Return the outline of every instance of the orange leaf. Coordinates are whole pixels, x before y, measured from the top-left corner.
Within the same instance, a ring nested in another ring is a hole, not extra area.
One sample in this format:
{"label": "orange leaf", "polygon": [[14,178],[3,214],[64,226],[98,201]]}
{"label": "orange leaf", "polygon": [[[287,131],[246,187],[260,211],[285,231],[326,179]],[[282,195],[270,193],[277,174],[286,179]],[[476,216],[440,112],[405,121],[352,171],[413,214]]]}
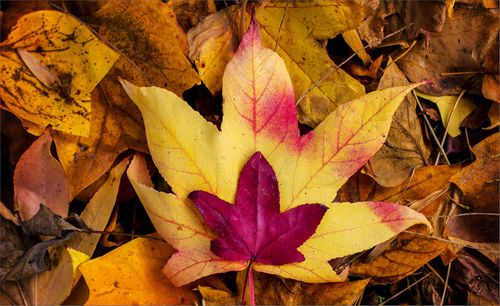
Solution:
{"label": "orange leaf", "polygon": [[143,238],[138,238],[100,257],[81,264],[79,268],[89,288],[90,294],[86,305],[124,305],[128,304],[143,305],[147,304],[180,305],[188,305],[198,303],[197,296],[191,289],[184,287],[175,288],[160,271],[164,263],[175,250],[166,243],[155,240]]}

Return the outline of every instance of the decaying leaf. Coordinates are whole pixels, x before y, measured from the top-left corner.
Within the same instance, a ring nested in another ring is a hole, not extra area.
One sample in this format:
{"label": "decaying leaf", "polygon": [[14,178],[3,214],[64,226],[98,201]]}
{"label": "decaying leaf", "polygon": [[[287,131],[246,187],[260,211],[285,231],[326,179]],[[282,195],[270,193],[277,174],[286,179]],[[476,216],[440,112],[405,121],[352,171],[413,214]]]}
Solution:
{"label": "decaying leaf", "polygon": [[[445,22],[446,16],[446,4],[442,1],[381,1],[374,14],[368,17],[365,21],[359,28],[359,32],[362,39],[366,41],[372,46],[383,46],[400,45],[406,48],[415,39],[422,34],[427,36],[431,33],[437,33],[441,31]],[[403,28],[407,27],[404,31],[393,36],[383,41],[380,40],[385,36]]]}
{"label": "decaying leaf", "polygon": [[391,88],[375,92],[342,105],[310,133],[300,137],[294,103],[294,91],[283,61],[278,55],[262,46],[257,22],[254,18],[239,48],[225,69],[223,84],[224,116],[220,132],[172,92],[156,87],[137,87],[127,82],[122,82],[126,91],[142,112],[145,123],[149,146],[153,160],[175,194],[167,194],[154,190],[143,159],[137,155],[128,171],[129,178],[160,235],[177,250],[163,269],[172,284],[182,285],[214,273],[243,270],[247,266],[246,262],[231,261],[220,258],[210,251],[211,240],[218,238],[205,222],[193,202],[186,197],[191,191],[198,190],[209,192],[230,203],[235,203],[237,184],[243,166],[255,152],[260,151],[276,172],[280,193],[280,211],[285,212],[304,203],[318,203],[329,207],[315,234],[297,250],[305,256],[306,261],[278,266],[255,263],[254,270],[310,282],[328,282],[345,280],[347,270],[338,276],[327,262],[332,259],[361,251],[390,238],[413,224],[428,224],[423,216],[410,209],[399,205],[379,202],[331,203],[339,187],[369,159],[383,143],[390,126],[390,118],[406,94],[420,84]]}
{"label": "decaying leaf", "polygon": [[[443,252],[447,246],[446,242],[437,241],[431,238],[427,239],[416,236],[410,233],[401,233],[393,243],[380,255],[370,262],[364,262],[360,260],[356,261],[351,267],[352,274],[371,278],[371,283],[392,283],[412,274],[422,266]],[[420,232],[412,227],[412,231]]]}
{"label": "decaying leaf", "polygon": [[[48,124],[52,125],[54,129],[64,131],[71,134],[88,137],[90,129],[90,93],[111,67],[118,58],[118,54],[99,41],[84,25],[68,15],[54,10],[29,13],[21,18],[11,32],[6,40],[2,42],[1,61],[2,80],[1,93],[3,100],[11,112],[24,121],[30,121],[29,132],[36,135],[40,135]],[[38,60],[46,67],[50,68],[49,74],[60,80],[61,84],[50,88],[44,85],[37,77],[40,73],[33,72],[24,63],[14,50],[22,49]]]}
{"label": "decaying leaf", "polygon": [[50,150],[52,139],[50,129],[47,129],[30,147],[21,157],[18,162],[14,174],[14,179],[15,207],[18,211],[22,220],[27,220],[33,217],[37,213],[41,203],[49,208],[55,213],[64,217],[68,215],[69,205],[69,192],[67,180],[63,169],[57,160],[51,155]]}
{"label": "decaying leaf", "polygon": [[180,23],[185,32],[191,28],[199,23],[206,16],[212,13],[216,13],[216,6],[214,0],[201,1],[195,0],[172,0],[167,2],[167,5],[172,8],[172,9],[178,17]]}
{"label": "decaying leaf", "polygon": [[[476,106],[472,98],[465,95],[461,97],[461,98],[455,108],[455,104],[457,103],[458,95],[438,96],[434,96],[430,95],[417,91],[416,92],[417,96],[423,98],[432,102],[436,103],[439,110],[441,119],[444,127],[449,126],[448,130],[448,134],[452,137],[456,137],[460,135],[460,126],[462,122],[467,116],[473,112]],[[448,125],[450,118],[450,114],[452,114],[451,121]]]}
{"label": "decaying leaf", "polygon": [[[1,276],[0,280],[23,280],[50,269],[51,263],[47,252],[48,248],[62,243],[68,240],[80,231],[80,228],[86,228],[85,224],[78,228],[67,222],[59,216],[54,214],[50,209],[40,203],[40,208],[36,214],[30,219],[22,223],[22,232],[17,228],[13,228],[9,220],[6,224],[2,226],[2,235],[4,239],[0,245],[3,252],[9,253],[1,253],[10,256],[3,256],[8,260],[2,263]],[[38,235],[55,236],[53,239],[42,241],[38,240]],[[20,240],[26,245],[19,245]],[[11,232],[6,232],[10,228]]]}
{"label": "decaying leaf", "polygon": [[[416,103],[415,98],[411,95],[407,95],[396,111],[393,117],[393,121],[386,141],[380,149],[369,161],[369,169],[368,173],[371,174],[376,182],[385,187],[393,187],[399,185],[409,177],[414,169],[418,168],[427,164],[427,160],[430,155],[430,149],[424,141],[421,125],[416,113]],[[409,84],[405,76],[399,69],[395,63],[391,63],[386,69],[379,83],[378,90],[395,86],[407,85]]]}
{"label": "decaying leaf", "polygon": [[[71,257],[66,248],[68,246],[91,257],[101,236],[100,234],[78,234],[65,242],[64,246],[60,246],[51,252],[54,264],[51,270],[41,273],[35,278],[31,278],[23,281],[21,285],[25,292],[27,300],[29,304],[49,305],[58,305],[68,297],[73,285],[80,275],[73,275],[73,262]],[[115,202],[121,177],[128,164],[129,160],[124,160],[112,169],[106,182],[96,193],[80,216],[89,228],[95,230],[104,230]]]}
{"label": "decaying leaf", "polygon": [[473,163],[465,167],[451,178],[451,182],[455,183],[463,193],[462,202],[470,207],[477,212],[498,212],[499,194],[499,188],[498,184],[499,176],[498,170],[499,166],[499,134],[495,133],[474,146],[472,149],[476,159]]}
{"label": "decaying leaf", "polygon": [[417,42],[417,45],[398,61],[398,65],[410,81],[430,80],[434,84],[420,87],[419,89],[427,94],[439,96],[446,95],[456,95],[465,89],[469,93],[481,95],[483,65],[490,48],[499,48],[495,43],[498,39],[498,29],[499,25],[498,16],[487,11],[473,9],[462,7],[456,9],[452,18],[447,19],[441,32],[430,36],[427,49],[424,41]]}
{"label": "decaying leaf", "polygon": [[116,304],[125,305],[129,304],[144,305],[191,305],[199,302],[197,296],[193,290],[185,287],[174,287],[160,271],[165,262],[175,251],[172,247],[161,241],[143,238],[138,238],[100,257],[83,263],[79,268],[89,288],[90,294],[86,305],[101,305]]}
{"label": "decaying leaf", "polygon": [[[185,40],[185,34],[178,31],[178,27],[171,16],[176,16],[167,5],[159,1],[140,1],[136,2],[110,1],[98,11],[89,17],[89,23],[94,27],[111,43],[115,46],[137,65],[141,68],[143,72],[159,86],[166,88],[181,96],[184,91],[201,82],[199,77],[184,54],[177,37],[182,35]],[[137,69],[131,66],[126,70],[121,72],[121,77],[126,77],[127,70]]]}

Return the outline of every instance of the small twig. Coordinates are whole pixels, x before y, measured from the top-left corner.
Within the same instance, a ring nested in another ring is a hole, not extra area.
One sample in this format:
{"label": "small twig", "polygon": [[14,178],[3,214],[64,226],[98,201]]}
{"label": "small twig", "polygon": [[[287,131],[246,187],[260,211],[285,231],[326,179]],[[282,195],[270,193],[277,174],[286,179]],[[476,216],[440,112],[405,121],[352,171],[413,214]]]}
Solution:
{"label": "small twig", "polygon": [[19,281],[16,280],[16,285],[20,295],[24,304],[25,305],[29,305],[29,303],[28,303],[23,290],[19,282]]}
{"label": "small twig", "polygon": [[144,238],[162,241],[167,242],[165,240],[159,237],[156,237],[147,235],[124,233],[109,231],[100,231],[88,229],[89,230],[83,229],[78,230],[83,233],[94,234],[105,234],[110,235],[125,236],[139,238]]}
{"label": "small twig", "polygon": [[[456,109],[459,102],[466,91],[467,90],[463,90],[458,97],[449,115],[443,137],[442,136],[441,146],[445,146],[444,145],[447,135],[448,131],[451,124],[451,121]],[[438,165],[440,156],[440,152],[438,152],[438,154],[436,158],[435,165]]]}
{"label": "small twig", "polygon": [[440,303],[440,306],[442,306],[444,302],[445,297],[448,285],[449,278],[450,274],[451,266],[452,262],[451,261],[448,265],[447,274],[445,283],[442,296]]}
{"label": "small twig", "polygon": [[395,298],[406,291],[407,290],[414,286],[426,278],[430,275],[431,275],[431,271],[424,276],[419,279],[414,283],[396,294],[391,297],[383,302],[379,304],[379,306],[383,305],[387,303]]}
{"label": "small twig", "polygon": [[428,262],[424,265],[431,270],[436,277],[438,277],[438,278],[444,285],[445,281],[433,267],[432,267]]}
{"label": "small twig", "polygon": [[454,217],[473,216],[500,216],[500,214],[498,213],[461,213],[463,214],[447,215],[442,215],[426,216],[426,218],[445,218],[449,217],[450,218]]}
{"label": "small twig", "polygon": [[446,195],[449,200],[453,203],[462,208],[468,210],[470,209],[470,207],[466,205],[459,202],[448,195]]}
{"label": "small twig", "polygon": [[[338,70],[338,69],[349,61],[360,52],[370,47],[370,44],[360,49],[350,56],[340,64],[329,71],[324,75],[305,93],[298,100],[295,105],[296,106],[304,99],[307,94],[315,88],[332,73]],[[410,23],[404,27],[382,38],[375,41],[374,43],[377,43],[393,36],[404,30],[410,26],[414,24],[415,23]]]}
{"label": "small twig", "polygon": [[408,182],[398,197],[394,202],[394,203],[398,203],[398,202],[404,194],[409,186],[413,179],[416,168],[413,168],[411,174],[411,175]]}
{"label": "small twig", "polygon": [[443,155],[447,164],[447,165],[451,165],[445,152],[432,128],[432,127],[428,119],[420,102],[419,99],[414,90],[412,90],[412,92],[414,96],[415,97],[420,110],[422,113],[424,120],[426,123],[431,134],[433,139],[437,145],[440,151]]}
{"label": "small twig", "polygon": [[287,0],[286,5],[283,16],[282,17],[279,27],[277,36],[276,43],[274,48],[274,52],[276,52],[276,51],[278,44],[280,36],[280,34],[282,27],[287,11],[289,4],[289,0]]}
{"label": "small twig", "polygon": [[158,85],[144,73],[144,71],[139,67],[127,56],[100,34],[87,24],[77,17],[66,10],[57,5],[50,1],[46,0],[44,0],[44,1],[58,10],[70,16],[79,22],[83,25],[89,30],[97,37],[109,47],[119,54],[121,56],[126,60],[137,70],[153,85],[158,87]]}
{"label": "small twig", "polygon": [[395,59],[388,64],[385,69],[386,69],[391,65],[395,63],[404,56],[416,45],[416,40],[414,40],[410,46],[400,55]]}
{"label": "small twig", "polygon": [[442,238],[428,235],[416,232],[405,230],[404,232],[428,238],[429,239],[437,240],[443,242],[445,242],[457,245],[463,247],[471,248],[476,250],[489,253],[500,254],[500,252],[498,251],[484,249],[478,248],[473,247],[469,245],[456,242]]}
{"label": "small twig", "polygon": [[248,282],[249,277],[249,273],[251,269],[252,263],[252,261],[251,260],[247,268],[247,270],[245,276],[245,280],[244,285],[242,291],[242,296],[241,305],[244,305],[246,291],[246,287]]}
{"label": "small twig", "polygon": [[481,71],[468,71],[464,72],[448,72],[440,73],[440,76],[452,76],[456,75],[473,74],[479,74],[484,73]]}

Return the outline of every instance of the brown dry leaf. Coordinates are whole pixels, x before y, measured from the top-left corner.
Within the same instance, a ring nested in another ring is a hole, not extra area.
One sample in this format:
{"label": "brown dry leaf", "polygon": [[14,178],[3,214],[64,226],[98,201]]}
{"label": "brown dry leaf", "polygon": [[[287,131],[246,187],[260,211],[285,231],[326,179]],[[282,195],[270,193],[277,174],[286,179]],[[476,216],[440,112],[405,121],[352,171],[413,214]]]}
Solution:
{"label": "brown dry leaf", "polygon": [[[37,11],[21,17],[6,41],[2,42],[1,61],[0,60],[2,75],[0,91],[2,98],[9,110],[24,121],[30,121],[29,132],[39,136],[49,123],[54,129],[64,131],[73,135],[88,136],[90,129],[90,95],[92,90],[105,75],[118,58],[118,54],[102,43],[83,24],[66,14],[56,11]],[[47,74],[52,80],[58,79],[61,83],[48,88],[39,80],[37,76],[41,77],[45,82]],[[29,69],[18,55],[15,49],[22,49],[21,53],[25,61],[30,63]],[[40,74],[45,71],[44,77]]]}
{"label": "brown dry leaf", "polygon": [[[365,277],[371,277],[371,283],[392,283],[412,274],[423,265],[437,256],[446,249],[447,243],[445,242],[437,241],[433,239],[425,239],[410,233],[401,233],[391,244],[386,250],[371,262],[364,262],[360,260],[356,261],[351,267],[350,274],[359,275]],[[410,227],[410,231],[425,233],[425,231],[415,229]]]}
{"label": "brown dry leaf", "polygon": [[490,125],[483,129],[492,129],[498,127],[500,119],[499,120],[499,115],[500,109],[499,111],[499,106],[497,103],[493,103],[490,108],[489,113],[488,111],[488,116],[490,120]]}
{"label": "brown dry leaf", "polygon": [[[471,148],[477,159],[471,164],[465,167],[452,177],[451,181],[457,185],[464,194],[460,202],[470,207],[469,212],[476,213],[498,213],[499,209],[498,205],[499,201],[499,184],[498,186],[499,175],[498,171],[499,165],[499,145],[498,132]],[[477,215],[467,215],[463,217],[454,217],[449,220],[447,226],[447,234],[450,240],[471,246],[476,248],[489,250],[494,252],[484,252],[485,255],[495,262],[498,262],[499,238],[499,216]]]}
{"label": "brown dry leaf", "polygon": [[[358,30],[361,38],[367,42],[372,46],[383,46],[400,45],[406,48],[410,45],[408,43],[417,38],[420,34],[424,34],[440,32],[444,24],[446,16],[446,4],[442,1],[396,1],[390,0],[388,1],[382,1],[373,15],[368,17]],[[402,32],[393,36],[383,41],[376,42],[389,34],[394,32],[412,23],[414,23]]]}
{"label": "brown dry leaf", "polygon": [[[499,22],[497,15],[484,11],[460,7],[456,9],[453,18],[448,18],[441,32],[430,37],[428,50],[426,49],[425,42],[421,41],[403,57],[398,62],[399,66],[411,82],[426,80],[432,81],[434,84],[419,87],[419,90],[431,95],[437,96],[455,94],[459,94],[462,90],[467,89],[467,93],[482,94],[481,74],[485,60],[490,48],[495,48],[495,43],[498,39]],[[447,75],[441,76],[441,73],[460,73],[465,72],[465,74]]]}
{"label": "brown dry leaf", "polygon": [[79,268],[89,288],[89,298],[85,305],[155,305],[187,305],[199,303],[197,296],[194,291],[186,287],[176,287],[172,285],[161,271],[165,263],[175,250],[165,242],[144,238],[138,238],[102,256],[84,263]]}
{"label": "brown dry leaf", "polygon": [[497,38],[496,43],[491,47],[487,55],[484,63],[485,73],[483,80],[482,89],[483,96],[488,99],[494,101],[498,103],[500,102],[499,93],[499,43]]}
{"label": "brown dry leaf", "polygon": [[349,179],[341,188],[338,193],[341,202],[372,201],[380,201],[407,204],[424,198],[433,192],[445,189],[450,185],[450,179],[459,169],[455,167],[443,165],[437,166],[427,166],[417,169],[413,175],[401,184],[395,187],[384,187],[379,185],[369,176],[358,172]]}
{"label": "brown dry leaf", "polygon": [[198,24],[204,17],[210,14],[215,13],[217,9],[214,0],[198,1],[200,0],[171,0],[166,3],[175,13],[184,31],[186,32],[194,26]]}
{"label": "brown dry leaf", "polygon": [[[364,290],[370,279],[347,282],[315,284],[311,284],[293,280],[280,278],[272,275],[257,272],[253,272],[254,276],[255,304],[260,305],[352,305],[361,297]],[[206,305],[241,304],[241,294],[245,281],[246,271],[238,272],[237,283],[239,295],[233,295],[229,292],[224,290],[215,289],[208,287],[199,287],[200,292]],[[247,305],[251,304],[248,283],[247,285],[245,299]]]}
{"label": "brown dry leaf", "polygon": [[499,194],[499,174],[498,170],[499,166],[499,134],[495,133],[474,146],[472,149],[476,159],[473,163],[463,168],[451,178],[451,182],[455,183],[463,193],[462,203],[470,207],[475,212],[498,212]]}
{"label": "brown dry leaf", "polygon": [[[416,101],[413,95],[407,95],[394,114],[392,124],[386,141],[379,151],[369,160],[369,173],[377,183],[385,187],[393,187],[399,185],[409,177],[414,169],[426,165],[431,151],[428,145],[424,142],[424,138],[421,125],[416,113]],[[404,85],[408,85],[409,83],[404,75],[399,69],[395,63],[391,63],[386,69],[379,83],[378,90],[390,87]]]}
{"label": "brown dry leaf", "polygon": [[[134,1],[130,2],[116,1],[111,1],[98,11],[89,17],[88,22],[102,35],[141,68],[143,72],[159,86],[167,89],[181,96],[184,91],[201,82],[199,77],[183,53],[179,39],[183,40],[184,33],[179,33],[179,28],[172,18],[173,11],[161,1]],[[131,67],[120,74],[121,78],[126,78]]]}

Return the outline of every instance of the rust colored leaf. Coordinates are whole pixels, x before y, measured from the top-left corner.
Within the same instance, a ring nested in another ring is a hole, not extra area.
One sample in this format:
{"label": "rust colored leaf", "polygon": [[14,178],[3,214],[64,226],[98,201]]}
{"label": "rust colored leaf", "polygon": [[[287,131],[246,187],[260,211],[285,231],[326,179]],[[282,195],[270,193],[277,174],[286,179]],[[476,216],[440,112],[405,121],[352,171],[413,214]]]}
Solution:
{"label": "rust colored leaf", "polygon": [[69,208],[69,194],[68,183],[63,169],[59,163],[50,153],[50,147],[52,143],[52,137],[48,128],[30,147],[21,157],[18,162],[14,173],[14,184],[15,204],[16,210],[18,210],[22,220],[28,220],[36,214],[42,204],[49,208],[55,213],[63,217],[67,216]]}
{"label": "rust colored leaf", "polygon": [[[410,233],[401,233],[390,245],[386,250],[371,262],[364,262],[361,260],[356,261],[351,267],[350,274],[358,275],[371,278],[371,283],[392,283],[412,274],[423,265],[443,252],[448,244],[445,242],[437,241],[431,238],[425,239]],[[412,227],[410,231],[425,233]]]}

